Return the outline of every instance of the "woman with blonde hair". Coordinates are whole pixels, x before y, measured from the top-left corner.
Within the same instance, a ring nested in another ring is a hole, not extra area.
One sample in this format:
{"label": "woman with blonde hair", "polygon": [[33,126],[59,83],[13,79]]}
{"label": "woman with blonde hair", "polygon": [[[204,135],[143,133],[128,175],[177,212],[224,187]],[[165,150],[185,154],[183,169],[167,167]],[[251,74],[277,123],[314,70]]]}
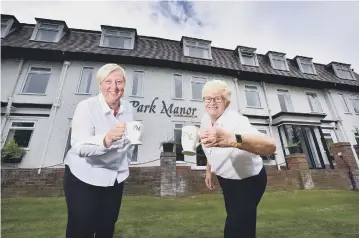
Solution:
{"label": "woman with blonde hair", "polygon": [[132,105],[121,98],[124,93],[126,82],[125,70],[117,64],[106,64],[99,69],[95,78],[99,84],[100,94],[81,101],[76,107],[72,121],[71,148],[68,152],[65,159],[64,191],[67,205],[68,216],[66,234],[66,238],[81,238],[94,237],[108,238],[113,237],[115,224],[118,218],[124,187],[124,181],[129,175],[129,168],[128,164],[133,150],[129,140],[125,135],[126,122],[134,120]]}
{"label": "woman with blonde hair", "polygon": [[276,149],[275,141],[271,138],[262,134],[254,127],[249,122],[248,118],[240,114],[235,110],[229,108],[231,101],[231,92],[228,86],[224,81],[218,80],[214,80],[206,83],[202,91],[203,100],[206,113],[204,115],[201,122],[200,136],[202,143],[204,152],[207,158],[207,162],[205,182],[209,190],[214,188],[212,181],[212,172],[216,175],[223,193],[227,215],[224,230],[224,238],[255,238],[256,234],[256,223],[257,207],[261,199],[266,188],[267,180],[267,176],[260,155],[265,155],[273,153]]}

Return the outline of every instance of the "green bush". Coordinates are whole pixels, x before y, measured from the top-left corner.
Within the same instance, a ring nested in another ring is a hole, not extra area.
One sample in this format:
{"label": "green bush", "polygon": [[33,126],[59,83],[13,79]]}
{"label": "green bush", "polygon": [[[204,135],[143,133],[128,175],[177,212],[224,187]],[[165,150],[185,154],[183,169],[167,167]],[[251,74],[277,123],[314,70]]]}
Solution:
{"label": "green bush", "polygon": [[4,159],[19,158],[23,157],[25,153],[24,149],[20,148],[14,139],[12,139],[2,148],[1,153],[1,157],[2,161]]}

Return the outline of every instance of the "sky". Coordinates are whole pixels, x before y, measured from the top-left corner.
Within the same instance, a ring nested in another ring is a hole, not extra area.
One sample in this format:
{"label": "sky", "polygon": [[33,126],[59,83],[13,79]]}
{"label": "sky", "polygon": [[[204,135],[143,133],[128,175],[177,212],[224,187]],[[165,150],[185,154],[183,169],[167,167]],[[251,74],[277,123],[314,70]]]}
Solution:
{"label": "sky", "polygon": [[193,37],[212,41],[212,46],[230,49],[235,49],[237,45],[247,46],[257,48],[257,53],[264,54],[271,50],[286,53],[286,58],[293,58],[297,55],[312,57],[315,63],[327,64],[334,61],[350,64],[355,71],[359,74],[359,1],[344,2],[320,1],[316,2],[308,1],[294,2],[272,1],[182,1],[51,1],[1,1],[1,13],[14,15],[21,23],[36,23],[35,17],[62,20],[66,22],[69,28],[100,30],[100,25],[107,25],[136,28],[139,35],[151,36],[175,40],[180,40],[182,36]]}

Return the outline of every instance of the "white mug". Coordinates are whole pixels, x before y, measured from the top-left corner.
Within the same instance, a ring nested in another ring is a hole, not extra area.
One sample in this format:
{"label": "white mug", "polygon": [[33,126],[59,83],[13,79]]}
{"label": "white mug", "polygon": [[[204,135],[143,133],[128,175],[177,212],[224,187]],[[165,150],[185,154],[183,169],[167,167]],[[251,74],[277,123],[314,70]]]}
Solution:
{"label": "white mug", "polygon": [[199,129],[198,127],[189,125],[190,126],[184,126],[182,129],[181,141],[182,147],[183,149],[182,154],[191,156],[196,155],[196,149],[199,145]]}
{"label": "white mug", "polygon": [[126,131],[127,137],[130,141],[132,145],[138,145],[142,144],[141,139],[142,141],[143,127],[143,122],[141,121],[132,121],[130,122],[126,122]]}

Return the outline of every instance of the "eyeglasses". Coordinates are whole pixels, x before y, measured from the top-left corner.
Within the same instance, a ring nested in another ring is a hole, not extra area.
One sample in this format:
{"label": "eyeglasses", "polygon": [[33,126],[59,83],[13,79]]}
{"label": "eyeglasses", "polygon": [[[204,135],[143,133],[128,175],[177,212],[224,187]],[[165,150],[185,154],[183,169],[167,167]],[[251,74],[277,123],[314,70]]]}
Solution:
{"label": "eyeglasses", "polygon": [[203,97],[203,102],[208,103],[209,103],[213,100],[216,104],[217,103],[223,102],[223,98],[221,97],[214,97],[216,98],[208,97]]}

